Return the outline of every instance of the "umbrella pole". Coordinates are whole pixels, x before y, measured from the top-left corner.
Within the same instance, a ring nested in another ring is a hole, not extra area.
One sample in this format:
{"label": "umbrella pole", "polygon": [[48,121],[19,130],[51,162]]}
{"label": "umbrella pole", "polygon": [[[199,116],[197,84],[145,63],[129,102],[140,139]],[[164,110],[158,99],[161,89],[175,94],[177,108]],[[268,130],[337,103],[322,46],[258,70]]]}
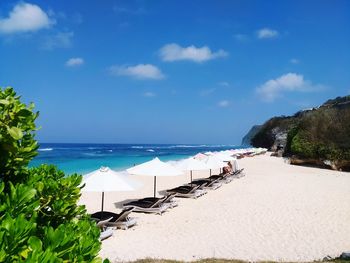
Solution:
{"label": "umbrella pole", "polygon": [[190,172],[191,182],[191,187],[192,185],[192,169]]}
{"label": "umbrella pole", "polygon": [[103,217],[104,201],[104,192],[102,192],[102,199],[101,212],[101,221]]}
{"label": "umbrella pole", "polygon": [[210,177],[212,174],[212,170],[210,168]]}
{"label": "umbrella pole", "polygon": [[154,176],[154,197],[156,197],[156,176]]}

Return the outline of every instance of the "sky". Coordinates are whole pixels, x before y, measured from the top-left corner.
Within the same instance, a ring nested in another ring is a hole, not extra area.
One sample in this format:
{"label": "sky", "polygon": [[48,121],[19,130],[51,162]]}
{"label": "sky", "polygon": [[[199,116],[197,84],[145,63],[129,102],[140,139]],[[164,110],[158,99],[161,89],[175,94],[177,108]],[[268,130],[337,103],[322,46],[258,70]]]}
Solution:
{"label": "sky", "polygon": [[139,0],[121,1],[52,0],[32,1],[12,1],[0,0],[0,87],[12,86],[26,103],[34,102],[40,114],[37,124],[41,127],[36,138],[41,142],[98,143],[145,143],[240,144],[242,138],[252,125],[259,124],[274,116],[295,114],[299,110],[320,105],[327,99],[350,94],[350,1],[343,0],[275,1],[202,0],[144,1]]}

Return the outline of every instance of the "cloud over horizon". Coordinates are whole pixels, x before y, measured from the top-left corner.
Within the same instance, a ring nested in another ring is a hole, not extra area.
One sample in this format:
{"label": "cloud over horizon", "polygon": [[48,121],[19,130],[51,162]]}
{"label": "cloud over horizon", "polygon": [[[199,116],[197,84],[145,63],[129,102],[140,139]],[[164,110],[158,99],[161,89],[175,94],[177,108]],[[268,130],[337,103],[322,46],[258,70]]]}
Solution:
{"label": "cloud over horizon", "polygon": [[263,28],[257,31],[257,36],[259,39],[263,39],[276,38],[279,34],[280,33],[276,30],[275,30],[268,28]]}
{"label": "cloud over horizon", "polygon": [[321,85],[314,85],[310,80],[305,80],[303,75],[294,73],[287,73],[277,78],[269,80],[260,86],[256,88],[256,92],[260,95],[263,101],[268,102],[272,102],[276,99],[282,96],[283,92],[308,92],[317,91],[325,87]]}
{"label": "cloud over horizon", "polygon": [[213,53],[208,46],[198,47],[193,45],[186,47],[182,47],[175,43],[165,45],[160,49],[159,54],[162,60],[167,62],[171,62],[185,60],[194,62],[199,63],[211,60],[228,56],[228,52],[221,49]]}
{"label": "cloud over horizon", "polygon": [[25,2],[21,2],[14,6],[14,7],[10,12],[7,18],[0,19],[0,33],[4,34],[8,34],[28,32],[32,32],[37,31],[41,29],[47,29],[56,22],[48,16],[38,5],[26,3]]}
{"label": "cloud over horizon", "polygon": [[132,77],[138,79],[151,79],[158,80],[166,78],[159,68],[151,64],[137,64],[139,65],[131,66],[121,66],[115,65],[110,67],[109,70],[112,75],[123,76],[127,76]]}

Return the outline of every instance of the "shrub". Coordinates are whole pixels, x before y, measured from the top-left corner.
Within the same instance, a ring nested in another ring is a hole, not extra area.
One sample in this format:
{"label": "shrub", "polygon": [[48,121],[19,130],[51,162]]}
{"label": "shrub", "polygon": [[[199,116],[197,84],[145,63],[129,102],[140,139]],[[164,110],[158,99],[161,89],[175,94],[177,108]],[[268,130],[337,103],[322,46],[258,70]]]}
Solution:
{"label": "shrub", "polygon": [[30,160],[37,155],[37,151],[38,145],[34,138],[33,132],[36,130],[35,121],[38,116],[38,113],[33,112],[34,104],[27,106],[20,102],[20,97],[16,95],[15,91],[11,88],[3,89],[0,88],[0,172],[0,179],[7,181],[21,181],[27,174],[25,170]]}
{"label": "shrub", "polygon": [[27,106],[22,103],[12,88],[0,89],[0,241],[0,262],[102,262],[97,256],[100,249],[99,230],[86,213],[84,206],[76,205],[80,195],[81,176],[76,174],[66,177],[64,173],[53,166],[45,165],[30,169],[26,166],[37,154],[38,142],[34,139],[36,128],[35,123],[38,113],[33,112],[34,104]]}

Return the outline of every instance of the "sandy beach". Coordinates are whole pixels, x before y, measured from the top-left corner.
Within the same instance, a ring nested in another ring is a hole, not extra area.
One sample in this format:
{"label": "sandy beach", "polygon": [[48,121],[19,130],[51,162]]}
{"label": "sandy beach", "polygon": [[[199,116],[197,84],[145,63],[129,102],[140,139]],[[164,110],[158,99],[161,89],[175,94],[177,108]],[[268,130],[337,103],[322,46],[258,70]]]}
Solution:
{"label": "sandy beach", "polygon": [[[122,262],[145,258],[174,259],[184,261],[189,261],[205,258],[220,258],[253,261],[271,260],[276,261],[295,261],[302,262],[322,259],[327,256],[336,257],[342,252],[350,250],[350,173],[290,165],[281,158],[271,157],[268,154],[239,160],[240,167],[245,168],[246,177],[235,180],[197,199],[178,199],[179,206],[161,215],[134,213],[130,215],[137,218],[138,225],[128,230],[115,230],[113,236],[102,242],[101,258],[107,257],[113,262]],[[136,192],[114,192],[105,194],[105,210],[120,212],[120,204],[127,200],[145,197],[153,195],[153,177],[132,177],[144,185]],[[158,178],[158,192],[189,182],[189,175],[174,177]],[[101,195],[97,193],[83,193],[80,203],[86,205],[89,212],[99,211],[101,203]],[[193,178],[205,177],[209,174],[195,172]]]}

